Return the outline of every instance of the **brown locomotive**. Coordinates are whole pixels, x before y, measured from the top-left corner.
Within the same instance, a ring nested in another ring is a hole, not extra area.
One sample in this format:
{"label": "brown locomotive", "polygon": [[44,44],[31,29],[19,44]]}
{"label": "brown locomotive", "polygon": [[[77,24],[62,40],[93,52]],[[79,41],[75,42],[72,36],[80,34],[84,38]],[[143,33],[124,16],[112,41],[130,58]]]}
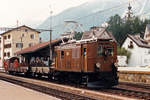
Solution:
{"label": "brown locomotive", "polygon": [[[34,51],[30,52],[23,52],[17,53],[23,56],[26,63],[26,69],[19,64],[20,66],[12,69],[9,67],[5,69],[9,72],[23,72],[29,75],[40,76],[44,75],[48,75],[49,78],[61,81],[62,82],[67,81],[74,82],[78,84],[82,84],[95,83],[101,86],[110,87],[118,84],[117,68],[116,68],[115,64],[117,60],[117,45],[112,35],[105,30],[93,27],[90,32],[85,32],[83,35],[82,40],[78,41],[70,40],[67,42],[60,43],[60,42],[55,45],[52,46],[53,50],[53,62],[50,66],[49,55],[49,48],[47,45],[46,48],[38,49]],[[48,61],[47,66],[43,63],[42,60]],[[37,62],[32,60],[37,60],[37,57],[39,61]],[[26,70],[21,70],[19,69],[23,68]],[[40,65],[39,62],[42,62]],[[31,62],[33,61],[34,63]]]}
{"label": "brown locomotive", "polygon": [[92,82],[99,81],[100,86],[101,85],[112,86],[118,84],[118,79],[116,70],[117,71],[115,66],[114,63],[116,63],[117,58],[116,43],[113,41],[107,40],[103,40],[99,39],[95,41],[87,41],[71,43],[62,44],[62,45],[56,47],[55,50],[56,55],[55,58],[55,70],[60,73],[61,79],[64,78],[64,80],[69,79],[70,79],[73,81],[79,82],[82,83]]}

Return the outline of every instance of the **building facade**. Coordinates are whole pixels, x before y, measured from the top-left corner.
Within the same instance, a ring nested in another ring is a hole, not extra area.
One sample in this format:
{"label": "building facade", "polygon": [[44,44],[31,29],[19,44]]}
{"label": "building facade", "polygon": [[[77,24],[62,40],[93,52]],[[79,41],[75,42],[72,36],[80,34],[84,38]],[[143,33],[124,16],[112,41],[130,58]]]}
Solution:
{"label": "building facade", "polygon": [[41,32],[36,31],[36,30],[24,25],[19,27],[18,27],[11,30],[5,32],[0,35],[3,37],[3,56],[2,56],[4,60],[9,59],[11,57],[16,56],[15,52],[19,51],[25,48],[30,47],[38,43],[39,43],[39,33]]}
{"label": "building facade", "polygon": [[140,37],[139,35],[134,35],[136,36],[132,35],[128,35],[128,36],[122,46],[124,48],[131,52],[131,55],[129,60],[128,61],[128,65],[129,67],[144,66],[150,65],[150,45],[148,45],[148,42]]}
{"label": "building facade", "polygon": [[4,69],[3,68],[2,65],[3,67],[3,38],[0,34],[0,70]]}

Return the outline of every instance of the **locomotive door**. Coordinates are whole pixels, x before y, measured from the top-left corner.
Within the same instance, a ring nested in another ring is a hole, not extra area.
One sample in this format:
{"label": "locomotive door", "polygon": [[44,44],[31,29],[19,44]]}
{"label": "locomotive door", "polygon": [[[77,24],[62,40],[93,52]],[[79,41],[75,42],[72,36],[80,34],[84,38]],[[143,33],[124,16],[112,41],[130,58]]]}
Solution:
{"label": "locomotive door", "polygon": [[66,53],[66,63],[65,61],[66,64],[65,65],[66,69],[70,69],[71,67],[71,53],[70,55],[71,50],[67,50]]}

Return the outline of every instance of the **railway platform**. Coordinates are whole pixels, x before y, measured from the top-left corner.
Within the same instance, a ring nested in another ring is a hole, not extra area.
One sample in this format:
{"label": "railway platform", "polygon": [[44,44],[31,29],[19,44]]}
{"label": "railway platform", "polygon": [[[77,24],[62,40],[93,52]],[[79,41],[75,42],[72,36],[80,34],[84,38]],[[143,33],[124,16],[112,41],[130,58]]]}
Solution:
{"label": "railway platform", "polygon": [[47,95],[43,93],[42,93],[29,89],[16,85],[15,85],[11,83],[10,83],[0,80],[0,100],[61,100],[54,97]]}
{"label": "railway platform", "polygon": [[[112,92],[111,93],[112,89],[101,90],[93,90],[81,88],[76,88],[71,86],[59,84],[57,84],[45,81],[38,80],[26,78],[15,76],[9,75],[4,73],[0,73],[0,79],[5,80],[14,84],[18,83],[16,84],[23,86],[24,86],[31,89],[32,88],[37,89],[41,89],[39,90],[43,93],[53,94],[52,95],[57,97],[60,98],[60,99],[65,97],[66,98],[71,98],[66,100],[70,100],[102,100],[141,100],[136,98],[135,98],[132,96],[126,96],[126,90],[125,92],[121,90],[120,92],[120,89],[119,92],[118,93],[116,92],[114,91],[117,91],[119,90],[114,90],[113,89],[114,92]],[[8,100],[34,100],[33,98],[31,99],[22,99],[18,98],[20,99],[5,99]],[[16,94],[25,95],[25,93],[21,92],[19,92]],[[16,90],[16,88],[12,88],[9,92],[14,92],[11,90]],[[47,99],[42,99],[38,98],[38,100],[49,100]],[[24,98],[27,96],[24,96],[20,98]],[[7,93],[7,95],[10,95],[6,92],[3,94]],[[56,100],[54,99],[48,99],[51,100]],[[54,93],[51,93],[51,89],[52,91]],[[12,95],[9,96],[13,97]],[[38,86],[38,88],[35,87]],[[0,93],[2,92],[1,90]],[[89,99],[84,99],[87,98]],[[65,100],[67,99],[62,99]],[[1,83],[0,85],[1,87]],[[37,93],[36,95],[38,95]],[[3,100],[5,100],[4,98]],[[36,98],[35,100],[37,100]],[[59,92],[60,91],[62,92]]]}
{"label": "railway platform", "polygon": [[119,67],[118,69],[119,73],[118,71],[119,78],[119,82],[120,81],[135,82],[140,83],[150,84],[150,67],[145,68],[147,67]]}

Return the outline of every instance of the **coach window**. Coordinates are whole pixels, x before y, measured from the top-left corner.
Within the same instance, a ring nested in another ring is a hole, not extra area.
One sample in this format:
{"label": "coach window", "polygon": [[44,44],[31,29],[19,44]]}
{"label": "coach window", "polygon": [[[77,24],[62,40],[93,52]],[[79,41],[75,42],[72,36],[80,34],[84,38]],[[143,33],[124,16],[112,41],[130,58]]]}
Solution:
{"label": "coach window", "polygon": [[97,49],[97,54],[98,56],[102,56],[103,54],[103,50],[101,45],[99,45]]}
{"label": "coach window", "polygon": [[64,51],[61,51],[61,58],[64,58]]}

